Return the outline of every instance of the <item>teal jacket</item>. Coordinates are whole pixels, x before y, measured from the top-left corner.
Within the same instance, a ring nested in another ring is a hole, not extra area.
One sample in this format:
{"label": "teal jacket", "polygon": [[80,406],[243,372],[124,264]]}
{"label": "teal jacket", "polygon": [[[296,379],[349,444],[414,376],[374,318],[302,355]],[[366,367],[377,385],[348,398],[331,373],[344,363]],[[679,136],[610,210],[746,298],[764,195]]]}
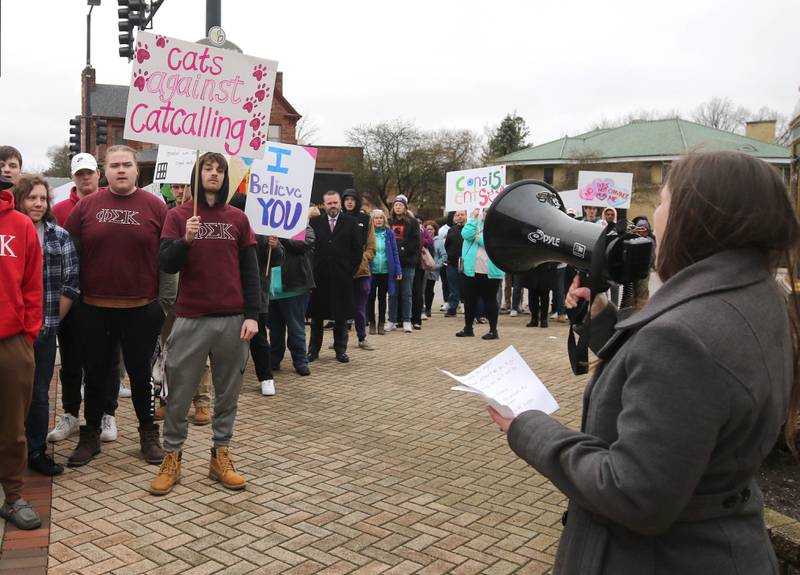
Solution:
{"label": "teal jacket", "polygon": [[[474,277],[475,273],[475,260],[479,246],[484,247],[482,228],[483,228],[482,221],[475,219],[470,219],[465,225],[462,231],[462,237],[464,240],[462,247],[463,273],[469,277]],[[491,279],[500,279],[504,278],[505,273],[501,270],[489,259],[488,262],[488,277]]]}

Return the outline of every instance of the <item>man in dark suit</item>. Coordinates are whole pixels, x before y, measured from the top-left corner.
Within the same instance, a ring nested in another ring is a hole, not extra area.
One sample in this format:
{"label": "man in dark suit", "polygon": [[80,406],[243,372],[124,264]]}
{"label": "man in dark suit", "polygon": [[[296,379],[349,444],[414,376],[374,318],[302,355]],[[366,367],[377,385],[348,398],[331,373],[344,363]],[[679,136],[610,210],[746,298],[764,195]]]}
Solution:
{"label": "man in dark suit", "polygon": [[310,315],[312,319],[309,349],[309,362],[318,359],[323,339],[323,323],[327,318],[334,321],[334,347],[337,360],[342,363],[350,362],[346,352],[348,339],[347,320],[354,317],[353,278],[361,262],[363,249],[360,230],[356,219],[342,212],[340,194],[335,191],[328,191],[323,197],[325,213],[311,219],[309,224],[315,232],[314,277],[316,286],[311,295]]}

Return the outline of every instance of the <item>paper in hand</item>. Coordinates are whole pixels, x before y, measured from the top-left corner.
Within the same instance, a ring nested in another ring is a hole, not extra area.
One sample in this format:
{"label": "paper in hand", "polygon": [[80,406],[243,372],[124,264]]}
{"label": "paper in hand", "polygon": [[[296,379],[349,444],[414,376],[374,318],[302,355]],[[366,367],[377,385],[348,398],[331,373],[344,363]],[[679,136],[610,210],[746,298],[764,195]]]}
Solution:
{"label": "paper in hand", "polygon": [[545,386],[525,362],[513,346],[510,346],[490,360],[464,376],[457,376],[445,370],[441,371],[462,384],[450,389],[479,394],[503,416],[507,418],[512,418],[527,410],[539,410],[551,415],[559,406]]}

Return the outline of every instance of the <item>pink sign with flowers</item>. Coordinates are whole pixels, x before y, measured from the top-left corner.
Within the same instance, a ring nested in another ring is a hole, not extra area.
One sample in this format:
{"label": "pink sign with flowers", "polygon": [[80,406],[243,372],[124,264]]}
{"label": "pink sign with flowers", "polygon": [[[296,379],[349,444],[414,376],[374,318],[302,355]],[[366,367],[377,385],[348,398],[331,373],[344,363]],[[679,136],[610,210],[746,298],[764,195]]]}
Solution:
{"label": "pink sign with flowers", "polygon": [[146,32],[139,32],[133,62],[124,133],[125,139],[219,152],[229,155],[261,159],[264,155],[277,68],[277,62],[245,55],[233,51],[180,40]]}
{"label": "pink sign with flowers", "polygon": [[611,207],[629,209],[631,203],[633,183],[633,173],[580,171],[578,179],[578,195],[581,205],[586,206]]}

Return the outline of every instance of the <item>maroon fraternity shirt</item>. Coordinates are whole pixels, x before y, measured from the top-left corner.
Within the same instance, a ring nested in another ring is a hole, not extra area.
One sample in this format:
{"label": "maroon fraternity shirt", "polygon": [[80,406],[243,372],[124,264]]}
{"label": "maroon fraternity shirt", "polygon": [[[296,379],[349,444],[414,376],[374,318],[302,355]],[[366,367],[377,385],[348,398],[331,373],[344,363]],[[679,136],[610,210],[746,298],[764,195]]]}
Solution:
{"label": "maroon fraternity shirt", "polygon": [[158,297],[159,274],[157,261],[161,230],[167,211],[166,205],[153,195],[139,188],[126,197],[114,194],[106,188],[101,188],[96,192],[83,198],[75,205],[64,226],[73,238],[80,240],[80,288],[84,295],[99,298],[126,299],[154,299]]}
{"label": "maroon fraternity shirt", "polygon": [[[211,315],[236,315],[244,312],[244,299],[240,274],[239,253],[242,249],[256,244],[256,240],[246,216],[242,211],[225,204],[210,207],[199,203],[197,214],[200,218],[200,229],[188,252],[185,264],[180,271],[178,293],[175,314],[179,317],[199,317]],[[185,235],[186,222],[193,214],[193,204],[189,202],[169,210],[162,233],[162,239],[182,239]]]}

